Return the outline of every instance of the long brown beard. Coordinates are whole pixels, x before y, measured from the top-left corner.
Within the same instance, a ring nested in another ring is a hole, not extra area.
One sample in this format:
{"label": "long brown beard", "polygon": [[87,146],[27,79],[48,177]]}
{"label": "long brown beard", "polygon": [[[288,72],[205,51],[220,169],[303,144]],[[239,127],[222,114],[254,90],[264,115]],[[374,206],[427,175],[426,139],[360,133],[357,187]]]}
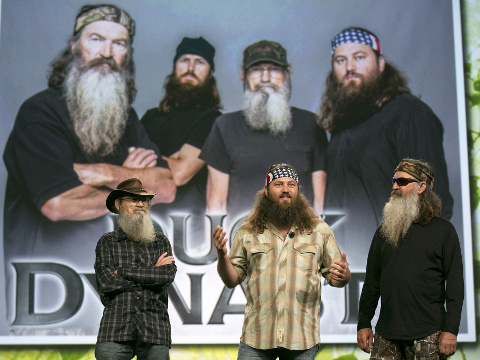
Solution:
{"label": "long brown beard", "polygon": [[218,92],[216,86],[216,82],[213,76],[208,78],[197,85],[188,82],[183,84],[174,74],[170,74],[167,78],[165,86],[165,94],[159,106],[160,112],[166,113],[176,109],[206,109],[214,107],[220,108]]}
{"label": "long brown beard", "polygon": [[246,219],[254,232],[261,233],[267,228],[268,224],[272,224],[278,229],[282,229],[287,227],[296,226],[301,233],[313,231],[318,221],[318,217],[313,209],[312,209],[304,195],[300,193],[292,200],[289,206],[281,206],[278,201],[272,200],[269,196],[265,195],[264,190],[260,190],[257,194],[255,202],[250,213]]}
{"label": "long brown beard", "polygon": [[128,237],[137,242],[147,244],[153,242],[155,239],[155,232],[153,222],[150,216],[149,210],[144,213],[127,214],[123,212],[120,212],[118,218],[118,222],[121,229],[126,233]]}
{"label": "long brown beard", "polygon": [[[76,134],[87,154],[105,157],[112,153],[124,132],[128,117],[128,112],[130,107],[128,98],[125,72],[119,69],[113,59],[97,59],[84,66],[81,58],[77,56],[72,62],[69,68],[63,85],[70,118]],[[100,64],[108,63],[110,67]]]}
{"label": "long brown beard", "polygon": [[279,88],[271,84],[276,90],[270,89],[266,91],[262,91],[261,86],[257,86],[253,92],[247,87],[244,93],[244,112],[247,124],[254,130],[268,130],[273,135],[284,135],[292,126],[291,110],[289,105],[290,89],[287,78],[283,85]]}
{"label": "long brown beard", "polygon": [[404,195],[398,190],[393,190],[390,199],[386,204],[383,211],[383,219],[380,228],[380,230],[390,244],[397,246],[399,242],[407,233],[413,221],[418,217],[421,205],[420,204],[420,198],[417,192],[417,186],[412,191],[405,195]]}
{"label": "long brown beard", "polygon": [[356,75],[363,79],[359,86],[352,82],[346,85],[338,80],[336,76],[333,77],[332,86],[327,90],[329,98],[332,99],[332,107],[334,111],[335,130],[342,130],[359,124],[367,120],[380,109],[379,108],[377,101],[382,91],[382,87],[380,79],[380,74],[372,74],[372,78],[368,79],[358,74]]}

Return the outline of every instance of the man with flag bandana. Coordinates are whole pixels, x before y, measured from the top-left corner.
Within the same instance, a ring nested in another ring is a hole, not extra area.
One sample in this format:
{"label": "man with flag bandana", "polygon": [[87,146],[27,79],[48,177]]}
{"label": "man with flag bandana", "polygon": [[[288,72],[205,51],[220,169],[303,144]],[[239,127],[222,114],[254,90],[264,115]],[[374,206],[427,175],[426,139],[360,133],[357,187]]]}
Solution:
{"label": "man with flag bandana", "polygon": [[291,166],[283,163],[271,166],[267,173],[265,187],[258,192],[252,210],[236,233],[229,255],[227,255],[225,232],[219,225],[213,232],[213,242],[217,250],[218,261],[217,269],[220,276],[227,287],[232,288],[246,280],[246,296],[247,300],[244,324],[238,352],[238,359],[282,359],[313,360],[319,348],[320,336],[319,322],[321,299],[322,275],[333,287],[344,287],[349,281],[351,276],[346,259],[346,253],[341,253],[337,245],[332,231],[326,223],[319,219],[315,212],[299,189],[299,181],[297,171]]}

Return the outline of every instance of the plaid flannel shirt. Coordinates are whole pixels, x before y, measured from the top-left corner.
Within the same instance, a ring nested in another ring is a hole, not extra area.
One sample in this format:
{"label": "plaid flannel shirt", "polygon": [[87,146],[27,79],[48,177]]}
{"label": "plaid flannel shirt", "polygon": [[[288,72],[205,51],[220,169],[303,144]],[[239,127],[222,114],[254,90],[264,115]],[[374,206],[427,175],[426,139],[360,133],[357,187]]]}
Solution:
{"label": "plaid flannel shirt", "polygon": [[[160,266],[154,266],[160,255],[165,253],[172,257],[172,248],[167,238],[160,232],[156,232],[156,240],[149,244],[141,244],[128,238],[121,229],[116,231],[104,234],[97,243],[96,252],[95,270],[98,290],[102,301],[105,307],[99,330],[97,341],[101,342],[139,340],[144,342],[171,346],[171,330],[168,312],[168,302],[167,287],[173,282],[176,272],[176,263]],[[118,274],[113,274],[116,269]]]}
{"label": "plaid flannel shirt", "polygon": [[246,293],[247,303],[241,341],[249,346],[260,349],[270,349],[280,347],[292,350],[302,350],[310,348],[320,342],[320,333],[319,322],[321,298],[321,276],[330,281],[329,268],[334,261],[341,261],[341,254],[331,229],[325,222],[319,221],[312,234],[301,234],[292,227],[293,237],[287,236],[284,240],[278,230],[271,225],[261,234],[251,234],[245,224],[240,227],[236,233],[229,256],[238,274],[240,282],[246,278]]}

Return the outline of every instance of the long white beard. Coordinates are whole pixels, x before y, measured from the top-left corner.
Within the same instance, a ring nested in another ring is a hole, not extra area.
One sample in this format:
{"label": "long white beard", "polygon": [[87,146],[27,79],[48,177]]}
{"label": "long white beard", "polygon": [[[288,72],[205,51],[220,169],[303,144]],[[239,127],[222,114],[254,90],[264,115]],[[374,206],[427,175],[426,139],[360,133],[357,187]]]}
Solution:
{"label": "long white beard", "polygon": [[107,66],[88,68],[82,66],[79,60],[74,60],[70,69],[67,74],[64,84],[65,95],[70,116],[75,132],[87,154],[94,155],[107,156],[113,152],[124,131],[128,117],[129,104],[125,77],[122,73],[113,71]]}
{"label": "long white beard", "polygon": [[133,240],[137,242],[147,244],[152,242],[156,239],[155,232],[153,222],[149,214],[149,210],[143,213],[126,214],[120,211],[118,218],[118,222],[121,229]]}
{"label": "long white beard", "polygon": [[284,134],[292,127],[291,111],[288,102],[290,94],[289,88],[285,83],[277,90],[266,87],[264,90],[258,89],[252,92],[249,88],[245,88],[244,101],[244,112],[247,124],[252,128],[256,130],[269,130],[272,135]]}
{"label": "long white beard", "polygon": [[419,216],[420,206],[419,195],[415,189],[403,196],[392,194],[389,200],[386,204],[383,211],[383,218],[380,230],[390,244],[397,246],[399,242],[406,234],[412,223]]}

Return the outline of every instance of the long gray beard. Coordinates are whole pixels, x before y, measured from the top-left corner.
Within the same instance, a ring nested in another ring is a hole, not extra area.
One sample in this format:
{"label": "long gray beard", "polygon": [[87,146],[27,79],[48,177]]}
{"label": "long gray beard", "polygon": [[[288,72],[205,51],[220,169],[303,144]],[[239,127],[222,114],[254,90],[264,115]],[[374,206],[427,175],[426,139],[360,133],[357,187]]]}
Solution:
{"label": "long gray beard", "polygon": [[120,212],[118,218],[118,222],[121,229],[133,240],[137,242],[145,244],[151,243],[156,239],[155,232],[153,222],[148,212],[143,213],[127,214]]}
{"label": "long gray beard", "polygon": [[247,124],[252,128],[256,130],[269,130],[272,135],[284,134],[292,127],[291,110],[288,102],[290,94],[289,88],[285,83],[283,86],[276,91],[270,88],[264,91],[259,90],[252,91],[246,87],[244,97],[244,112]]}
{"label": "long gray beard", "polygon": [[123,134],[128,118],[129,103],[125,78],[124,74],[104,67],[82,67],[79,59],[73,61],[65,79],[64,86],[66,101],[70,116],[75,132],[87,154],[94,155],[107,156],[113,152]]}
{"label": "long gray beard", "polygon": [[394,193],[393,191],[389,200],[386,204],[383,211],[383,218],[380,230],[390,244],[397,246],[399,242],[406,234],[412,223],[418,216],[420,209],[419,195],[416,190],[402,197],[400,193]]}

